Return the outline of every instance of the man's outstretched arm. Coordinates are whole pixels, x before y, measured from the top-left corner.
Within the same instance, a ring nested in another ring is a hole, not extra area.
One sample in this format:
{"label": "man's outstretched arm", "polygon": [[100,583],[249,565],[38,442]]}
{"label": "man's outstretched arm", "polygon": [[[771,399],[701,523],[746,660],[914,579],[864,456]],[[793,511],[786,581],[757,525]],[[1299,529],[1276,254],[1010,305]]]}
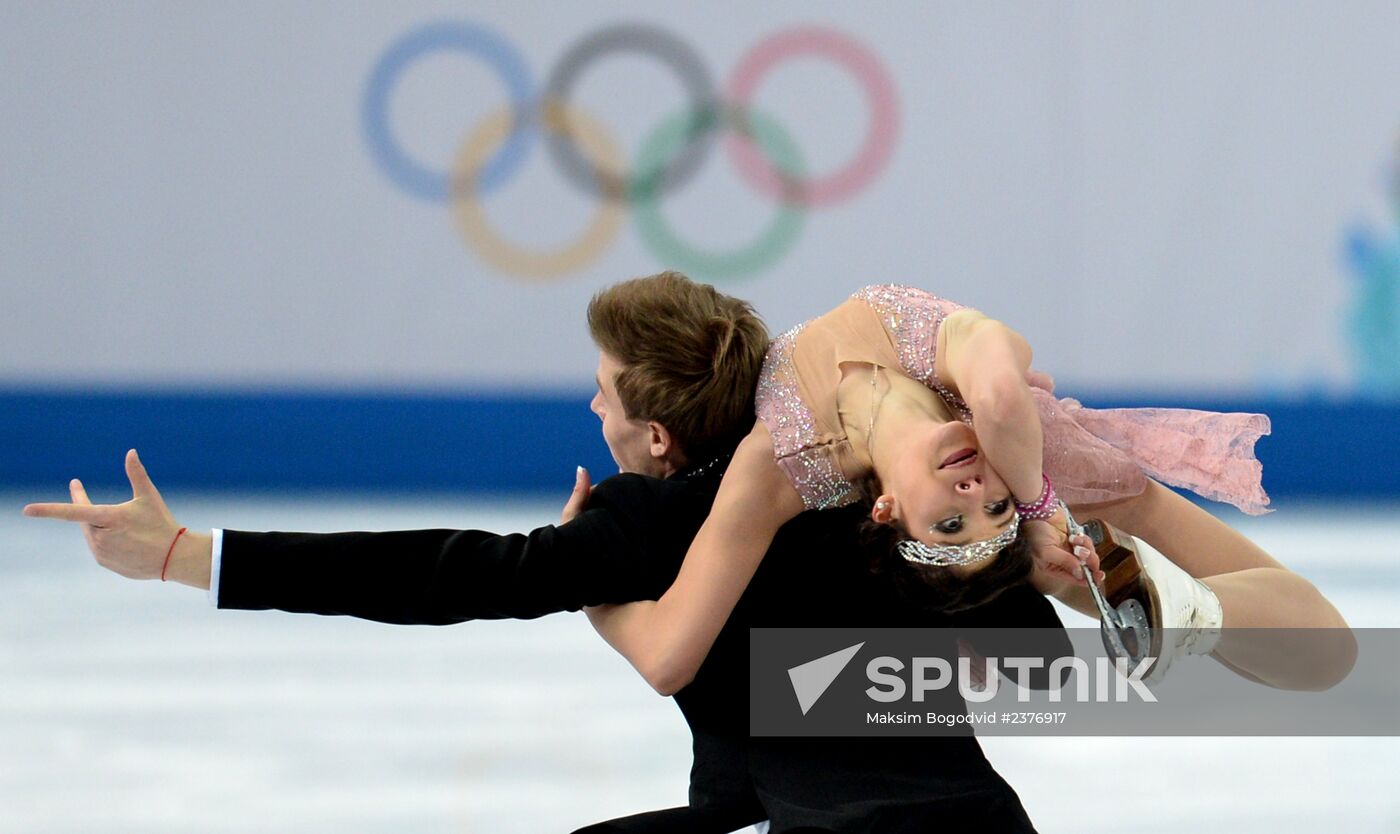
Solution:
{"label": "man's outstretched arm", "polygon": [[[669,584],[665,560],[644,553],[638,517],[674,535],[688,524],[697,529],[704,515],[668,512],[643,477],[611,478],[595,489],[589,507],[568,524],[540,528],[530,533],[503,535],[474,530],[428,530],[375,533],[253,533],[223,530],[216,604],[223,608],[270,609],[322,614],[341,614],[392,623],[445,624],[480,618],[529,618],[596,604],[654,598]],[[129,578],[157,579],[179,527],[133,450],[126,461],[133,499],[120,505],[93,505],[77,480],[70,485],[72,504],[32,504],[25,508],[26,515],[78,522],[98,563]],[[215,541],[209,534],[186,532],[176,543],[165,578],[208,589]]]}

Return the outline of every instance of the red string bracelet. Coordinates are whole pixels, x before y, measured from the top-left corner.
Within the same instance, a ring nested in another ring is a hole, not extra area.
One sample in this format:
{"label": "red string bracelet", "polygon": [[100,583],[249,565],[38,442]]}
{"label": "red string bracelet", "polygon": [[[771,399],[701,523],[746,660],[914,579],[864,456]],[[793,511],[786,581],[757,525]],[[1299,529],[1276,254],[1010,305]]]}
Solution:
{"label": "red string bracelet", "polygon": [[165,558],[160,577],[161,581],[166,581],[166,572],[175,546],[179,539],[188,529],[183,527],[179,529],[172,541]]}

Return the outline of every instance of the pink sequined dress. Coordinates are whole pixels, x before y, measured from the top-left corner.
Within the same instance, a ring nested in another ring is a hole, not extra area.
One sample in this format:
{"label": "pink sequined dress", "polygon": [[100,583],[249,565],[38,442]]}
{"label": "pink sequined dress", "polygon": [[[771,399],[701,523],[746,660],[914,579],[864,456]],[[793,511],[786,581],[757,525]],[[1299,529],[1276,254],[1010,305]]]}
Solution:
{"label": "pink sequined dress", "polygon": [[[857,495],[848,473],[856,471],[852,451],[838,415],[836,392],[843,362],[871,363],[903,373],[937,392],[952,412],[971,424],[974,418],[964,402],[934,375],[937,335],[944,318],[963,306],[910,286],[876,285],[861,289],[833,311],[796,327],[775,339],[767,354],[757,393],[757,412],[772,435],[777,462],[792,481],[809,510],[852,504]],[[1262,467],[1253,454],[1256,441],[1271,430],[1267,415],[1164,408],[1091,409],[1072,399],[1057,399],[1049,391],[1032,387],[1044,434],[1043,466],[1061,498],[1071,505],[1100,502],[1141,494],[1149,477],[1237,507],[1249,515],[1267,512],[1268,498],[1261,485]]]}

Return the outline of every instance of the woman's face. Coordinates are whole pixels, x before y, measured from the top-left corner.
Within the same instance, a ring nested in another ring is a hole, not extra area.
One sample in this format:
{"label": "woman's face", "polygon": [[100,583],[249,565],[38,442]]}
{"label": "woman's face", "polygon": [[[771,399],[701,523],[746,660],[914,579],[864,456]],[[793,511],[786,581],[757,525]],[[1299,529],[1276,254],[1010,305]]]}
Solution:
{"label": "woman's face", "polygon": [[893,516],[903,522],[912,537],[929,545],[965,544],[993,538],[1007,528],[1016,512],[1011,493],[999,475],[984,462],[974,431],[963,423],[952,422],[944,424],[931,424],[928,430],[902,438],[899,459],[892,472],[879,473],[886,490],[893,499]]}

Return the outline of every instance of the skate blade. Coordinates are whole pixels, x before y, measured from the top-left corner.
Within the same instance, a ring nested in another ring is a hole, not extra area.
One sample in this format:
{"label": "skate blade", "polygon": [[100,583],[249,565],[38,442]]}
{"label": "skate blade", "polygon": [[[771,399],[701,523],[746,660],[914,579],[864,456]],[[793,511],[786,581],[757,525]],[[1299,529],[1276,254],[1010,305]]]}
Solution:
{"label": "skate blade", "polygon": [[1112,657],[1125,656],[1133,668],[1147,656],[1160,658],[1163,645],[1163,631],[1152,624],[1160,622],[1161,604],[1155,585],[1144,570],[1131,538],[1102,520],[1090,519],[1083,525],[1085,534],[1091,539],[1099,556],[1101,569],[1105,575],[1102,591],[1090,577],[1091,594],[1102,597],[1113,616],[1103,618],[1105,645]]}

